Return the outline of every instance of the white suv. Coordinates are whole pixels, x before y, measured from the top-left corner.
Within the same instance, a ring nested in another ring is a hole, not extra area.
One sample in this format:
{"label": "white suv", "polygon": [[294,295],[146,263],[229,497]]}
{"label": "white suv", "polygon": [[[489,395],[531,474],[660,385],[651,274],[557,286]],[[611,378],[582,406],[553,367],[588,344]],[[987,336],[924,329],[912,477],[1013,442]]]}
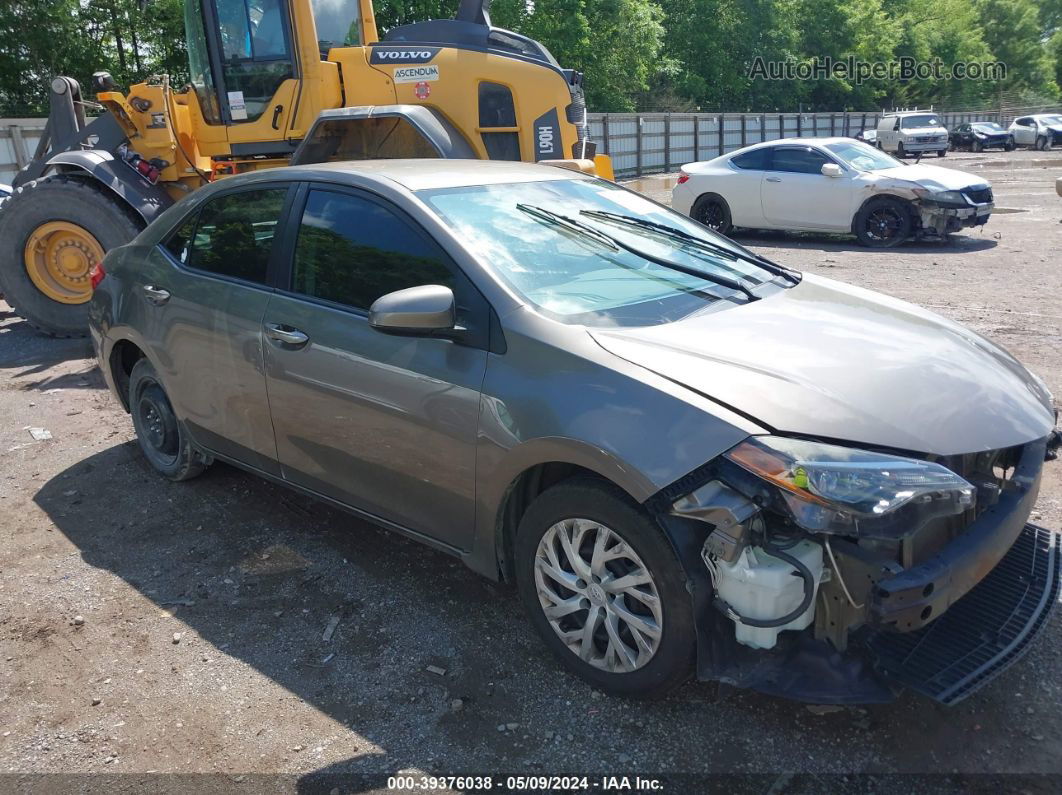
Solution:
{"label": "white suv", "polygon": [[1015,118],[1008,129],[1016,145],[1033,147],[1038,150],[1045,150],[1054,145],[1062,145],[1062,114],[1043,113]]}
{"label": "white suv", "polygon": [[898,157],[902,158],[909,154],[936,152],[938,157],[945,157],[948,149],[949,134],[937,114],[931,111],[909,111],[884,114],[877,127],[877,146],[887,152],[893,153]]}

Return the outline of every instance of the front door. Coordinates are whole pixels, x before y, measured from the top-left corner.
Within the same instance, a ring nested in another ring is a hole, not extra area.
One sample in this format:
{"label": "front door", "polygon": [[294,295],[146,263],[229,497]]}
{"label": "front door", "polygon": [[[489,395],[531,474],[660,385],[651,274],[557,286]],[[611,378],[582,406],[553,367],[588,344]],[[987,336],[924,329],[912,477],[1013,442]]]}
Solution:
{"label": "front door", "polygon": [[286,207],[289,187],[279,186],[239,190],[213,198],[193,214],[150,254],[144,266],[137,270],[135,292],[146,321],[140,325],[176,412],[196,441],[211,450],[271,473],[277,473],[276,451],[266,395],[261,332],[263,317],[272,292],[268,286],[275,231]]}
{"label": "front door", "polygon": [[849,230],[851,223],[851,197],[853,172],[845,166],[841,177],[829,177],[821,174],[823,164],[835,162],[817,149],[807,146],[779,146],[772,148],[772,162],[761,184],[761,200],[766,220],[772,226],[790,229]]}
{"label": "front door", "polygon": [[367,310],[378,297],[395,290],[426,284],[443,284],[454,289],[460,311],[483,300],[439,247],[420,228],[398,210],[368,194],[324,187],[308,190],[291,264],[290,290],[276,293],[265,314],[267,388],[283,476],[295,483],[458,548],[470,548],[474,524],[475,460],[480,392],[486,364],[486,350],[446,339],[387,335],[368,326]]}

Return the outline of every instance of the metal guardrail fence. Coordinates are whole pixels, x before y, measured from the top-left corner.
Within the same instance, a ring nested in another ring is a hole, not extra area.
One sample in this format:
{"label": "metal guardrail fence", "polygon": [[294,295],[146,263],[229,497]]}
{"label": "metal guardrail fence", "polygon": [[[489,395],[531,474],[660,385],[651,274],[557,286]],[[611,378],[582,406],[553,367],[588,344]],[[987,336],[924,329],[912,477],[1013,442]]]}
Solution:
{"label": "metal guardrail fence", "polygon": [[[826,113],[588,113],[591,138],[598,144],[598,150],[611,156],[617,177],[634,177],[677,170],[684,163],[710,159],[753,143],[790,137],[854,136],[862,130],[876,126],[881,112],[849,112]],[[43,132],[46,120],[30,118],[0,118],[0,183],[8,183],[29,161]],[[964,122],[996,121],[1006,126],[1017,116],[1046,112],[1059,112],[1059,107],[1035,106],[938,113],[948,128]]]}
{"label": "metal guardrail fence", "polygon": [[[639,177],[647,174],[673,172],[685,163],[710,159],[758,142],[794,137],[856,136],[861,130],[876,127],[881,112],[836,112],[832,113],[744,113],[740,114],[670,113],[588,113],[591,139],[597,143],[598,151],[612,156],[614,170],[618,177]],[[1014,108],[959,112],[936,112],[948,129],[965,122],[996,121],[1006,126],[1016,116],[1030,113],[1051,112],[1050,108]]]}
{"label": "metal guardrail fence", "polygon": [[45,126],[46,119],[23,119],[9,118],[0,120],[0,183],[10,183],[15,174],[28,164],[34,153]]}

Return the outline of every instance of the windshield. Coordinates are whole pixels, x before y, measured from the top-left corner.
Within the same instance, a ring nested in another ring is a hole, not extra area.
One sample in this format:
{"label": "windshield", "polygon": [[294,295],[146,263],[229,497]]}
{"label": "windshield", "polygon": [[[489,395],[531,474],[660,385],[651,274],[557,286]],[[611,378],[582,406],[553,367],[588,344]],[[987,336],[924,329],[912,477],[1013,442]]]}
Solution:
{"label": "windshield", "polygon": [[901,118],[901,129],[909,129],[931,127],[938,127],[942,126],[937,116],[933,114],[919,114]]}
{"label": "windshield", "polygon": [[978,123],[971,125],[974,130],[989,133],[995,133],[1004,132],[1003,128],[997,123],[988,122],[986,123]]}
{"label": "windshield", "polygon": [[[748,289],[777,277],[769,270],[735,257],[754,255],[697,223],[610,182],[593,179],[556,180],[424,190],[418,193],[476,256],[522,298],[548,316],[566,323],[605,326],[635,326],[654,325],[679,319],[721,300],[746,301],[747,296],[708,277],[739,282]],[[717,254],[695,244],[667,236],[666,232],[637,227],[626,221],[593,217],[594,211],[650,221],[671,227],[725,251]],[[654,259],[705,272],[706,278],[667,267]],[[608,236],[636,250],[610,244]]]}
{"label": "windshield", "polygon": [[895,168],[905,164],[878,149],[858,141],[846,141],[835,143],[826,144],[825,148],[856,170],[863,171],[874,171]]}
{"label": "windshield", "polygon": [[312,8],[318,40],[322,50],[332,47],[360,45],[359,18],[359,8],[357,0],[312,0]]}

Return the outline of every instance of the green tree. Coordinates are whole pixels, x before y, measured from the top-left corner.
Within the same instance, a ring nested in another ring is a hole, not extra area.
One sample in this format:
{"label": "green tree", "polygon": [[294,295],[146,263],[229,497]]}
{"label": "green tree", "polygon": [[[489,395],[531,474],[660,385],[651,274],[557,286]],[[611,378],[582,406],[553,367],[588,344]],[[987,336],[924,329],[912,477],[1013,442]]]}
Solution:
{"label": "green tree", "polygon": [[1043,45],[1040,11],[1035,0],[977,0],[976,5],[984,32],[985,40],[993,54],[1007,66],[1007,77],[1002,86],[1008,90],[1028,91],[1047,96],[1058,96],[1058,86],[1055,80],[1055,67],[1049,48]]}

